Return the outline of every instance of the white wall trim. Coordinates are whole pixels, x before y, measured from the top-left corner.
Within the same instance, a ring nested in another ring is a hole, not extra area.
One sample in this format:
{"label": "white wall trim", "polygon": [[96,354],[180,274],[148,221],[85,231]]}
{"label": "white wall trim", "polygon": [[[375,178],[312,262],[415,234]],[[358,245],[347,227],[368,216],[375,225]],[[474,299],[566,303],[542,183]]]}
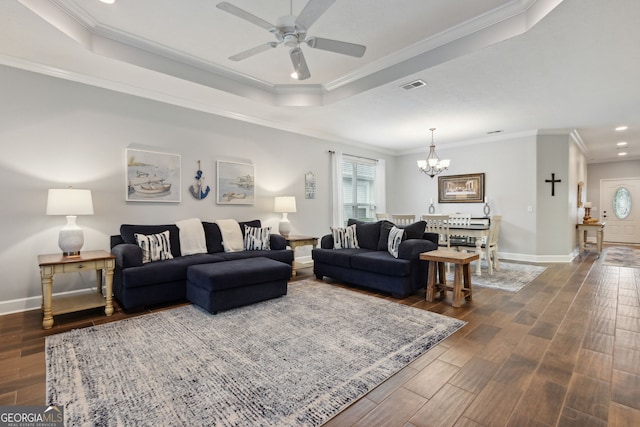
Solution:
{"label": "white wall trim", "polygon": [[566,263],[571,262],[576,255],[576,253],[573,253],[565,255],[541,255],[523,254],[511,253],[499,252],[498,256],[500,260],[509,261],[518,261],[536,263]]}
{"label": "white wall trim", "polygon": [[[40,310],[42,302],[42,296],[35,296],[5,301],[0,301],[0,315],[4,315],[28,311],[37,309]],[[97,292],[93,289],[89,288],[57,293],[53,294],[53,297],[86,294],[90,292]]]}

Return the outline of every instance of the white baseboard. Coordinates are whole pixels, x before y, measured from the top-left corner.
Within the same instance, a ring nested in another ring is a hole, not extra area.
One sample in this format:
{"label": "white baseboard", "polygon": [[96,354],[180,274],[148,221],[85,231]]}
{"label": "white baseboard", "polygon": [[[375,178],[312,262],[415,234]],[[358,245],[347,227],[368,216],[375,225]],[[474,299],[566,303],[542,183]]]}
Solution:
{"label": "white baseboard", "polygon": [[[31,297],[4,301],[0,301],[0,315],[4,315],[32,310],[41,309],[42,305],[42,296]],[[91,292],[97,292],[93,289],[79,289],[81,290],[76,290],[58,293],[53,294],[53,297],[60,296],[79,295]]]}
{"label": "white baseboard", "polygon": [[302,256],[304,257],[299,257],[294,259],[296,269],[307,268],[313,267],[313,260],[311,256]]}
{"label": "white baseboard", "polygon": [[563,255],[537,255],[521,254],[501,252],[497,253],[500,260],[507,260],[527,262],[536,263],[566,263],[571,262],[576,255],[577,255],[577,251],[571,254]]}

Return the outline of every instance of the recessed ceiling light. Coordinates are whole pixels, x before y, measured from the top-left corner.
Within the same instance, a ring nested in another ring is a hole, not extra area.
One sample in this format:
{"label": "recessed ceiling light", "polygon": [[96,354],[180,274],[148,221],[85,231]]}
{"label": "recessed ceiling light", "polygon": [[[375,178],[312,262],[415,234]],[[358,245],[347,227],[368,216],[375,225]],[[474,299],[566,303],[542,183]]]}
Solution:
{"label": "recessed ceiling light", "polygon": [[628,142],[624,141],[620,141],[622,142],[618,142],[616,145],[620,147],[625,146],[629,145],[628,144]]}
{"label": "recessed ceiling light", "polygon": [[628,126],[620,126],[615,128],[616,131],[623,131],[628,129]]}
{"label": "recessed ceiling light", "polygon": [[620,152],[619,151],[618,156],[626,156],[627,154],[627,152]]}
{"label": "recessed ceiling light", "polygon": [[114,4],[115,2],[115,0],[98,0],[101,2],[105,4]]}

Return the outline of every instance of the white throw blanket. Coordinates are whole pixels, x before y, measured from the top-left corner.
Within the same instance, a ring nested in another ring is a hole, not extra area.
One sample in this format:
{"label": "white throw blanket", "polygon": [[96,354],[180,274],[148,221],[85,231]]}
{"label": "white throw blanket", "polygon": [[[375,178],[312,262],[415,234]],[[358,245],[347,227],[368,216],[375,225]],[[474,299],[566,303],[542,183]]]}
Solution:
{"label": "white throw blanket", "polygon": [[200,253],[207,253],[206,240],[203,226],[200,219],[195,218],[185,220],[177,221],[176,224],[179,229],[180,249],[182,255],[188,255]]}
{"label": "white throw blanket", "polygon": [[222,235],[223,245],[225,252],[235,252],[244,250],[244,245],[242,232],[239,223],[233,219],[215,220],[215,222],[219,227]]}

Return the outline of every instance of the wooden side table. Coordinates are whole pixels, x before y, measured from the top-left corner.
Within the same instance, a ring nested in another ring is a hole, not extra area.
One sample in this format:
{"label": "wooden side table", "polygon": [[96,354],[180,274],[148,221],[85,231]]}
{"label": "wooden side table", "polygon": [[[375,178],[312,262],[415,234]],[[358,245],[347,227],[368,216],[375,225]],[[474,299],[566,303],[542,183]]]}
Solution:
{"label": "wooden side table", "polygon": [[[104,250],[84,251],[78,256],[64,256],[60,253],[56,254],[47,254],[38,256],[41,278],[43,301],[42,307],[43,311],[43,329],[50,329],[53,325],[53,315],[61,314],[104,306],[106,316],[113,315],[112,292],[113,275],[115,264],[115,256]],[[56,273],[66,273],[79,272],[86,270],[95,270],[97,274],[97,284],[98,292],[89,294],[66,297],[58,297],[52,300],[53,277]],[[103,295],[102,286],[102,273],[104,269],[106,280],[106,295]]]}
{"label": "wooden side table", "polygon": [[315,249],[317,247],[318,239],[317,237],[296,235],[290,235],[287,237],[285,237],[287,245],[291,247],[294,255],[294,259],[292,267],[292,276],[295,277],[296,275],[295,248],[303,246],[311,246]]}
{"label": "wooden side table", "polygon": [[[456,308],[460,307],[464,295],[467,300],[472,300],[471,268],[470,265],[471,261],[479,260],[480,255],[476,253],[469,253],[438,249],[434,251],[426,252],[420,254],[420,260],[429,261],[426,300],[432,303],[436,289],[441,292],[441,296],[445,296],[448,290],[453,291],[453,297],[452,306]],[[453,287],[447,285],[444,270],[445,263],[453,263],[455,266]],[[440,280],[436,284],[436,274],[438,271]]]}

